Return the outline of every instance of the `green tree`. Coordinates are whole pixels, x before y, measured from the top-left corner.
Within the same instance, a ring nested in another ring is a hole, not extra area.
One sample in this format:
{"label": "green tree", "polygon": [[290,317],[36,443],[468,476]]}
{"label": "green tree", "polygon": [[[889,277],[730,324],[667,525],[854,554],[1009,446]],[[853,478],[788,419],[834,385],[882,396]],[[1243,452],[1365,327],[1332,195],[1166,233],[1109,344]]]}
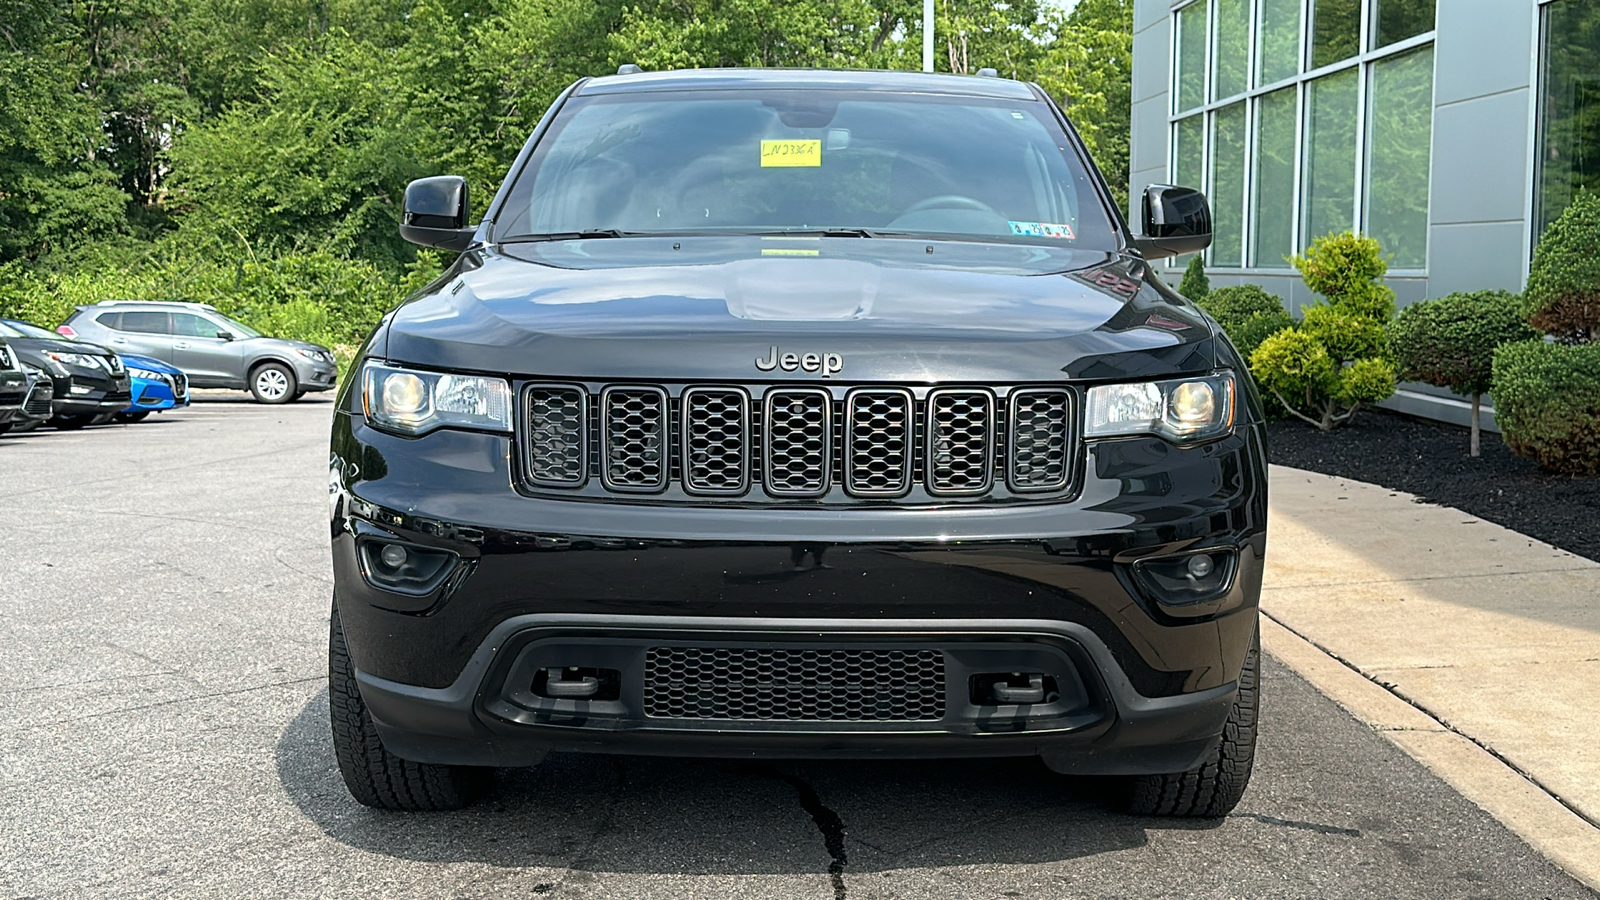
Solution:
{"label": "green tree", "polygon": [[1195,254],[1186,267],[1178,288],[1179,293],[1190,300],[1199,303],[1211,292],[1209,280],[1205,272],[1202,258],[1199,254]]}
{"label": "green tree", "polygon": [[1132,0],[1082,0],[1065,18],[1054,12],[1045,27],[1054,35],[1034,71],[1034,77],[1070,117],[1115,196],[1119,210],[1128,208],[1132,56]]}
{"label": "green tree", "polygon": [[1327,299],[1324,303],[1306,308],[1301,322],[1267,337],[1249,357],[1253,376],[1293,415],[1325,432],[1350,421],[1362,407],[1391,396],[1397,383],[1394,363],[1387,357],[1384,327],[1393,314],[1393,292],[1381,282],[1386,269],[1377,240],[1347,232],[1316,240],[1304,256],[1294,260],[1307,285]]}
{"label": "green tree", "polygon": [[1470,456],[1479,457],[1481,397],[1491,389],[1495,349],[1501,345],[1538,337],[1523,317],[1518,296],[1504,291],[1483,291],[1470,293],[1455,293],[1440,299],[1416,303],[1401,310],[1389,328],[1388,344],[1400,379],[1420,381],[1448,389],[1471,400]]}

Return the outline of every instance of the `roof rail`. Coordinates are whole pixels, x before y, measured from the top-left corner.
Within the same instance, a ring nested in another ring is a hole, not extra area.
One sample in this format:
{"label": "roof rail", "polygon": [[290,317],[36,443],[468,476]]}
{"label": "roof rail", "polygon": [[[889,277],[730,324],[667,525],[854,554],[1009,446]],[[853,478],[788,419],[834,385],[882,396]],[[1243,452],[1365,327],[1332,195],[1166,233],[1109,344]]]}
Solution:
{"label": "roof rail", "polygon": [[977,70],[976,75],[982,77],[999,78],[998,73],[996,69],[992,67],[983,67]]}
{"label": "roof rail", "polygon": [[643,72],[642,68],[638,64],[627,63],[618,66],[617,75],[626,75],[639,74]]}

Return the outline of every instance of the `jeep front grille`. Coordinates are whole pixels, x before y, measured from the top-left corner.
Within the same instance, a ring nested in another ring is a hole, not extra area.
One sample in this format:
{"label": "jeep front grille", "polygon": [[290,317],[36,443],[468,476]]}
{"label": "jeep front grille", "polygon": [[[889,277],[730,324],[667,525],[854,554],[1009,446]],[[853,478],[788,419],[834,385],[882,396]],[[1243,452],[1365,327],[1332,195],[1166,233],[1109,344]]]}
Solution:
{"label": "jeep front grille", "polygon": [[910,488],[913,457],[911,450],[914,402],[909,392],[897,389],[858,389],[847,396],[846,463],[848,467],[846,489],[855,496],[899,496]]}
{"label": "jeep front grille", "polygon": [[665,391],[655,387],[608,387],[602,394],[602,480],[607,488],[616,491],[654,490],[665,485],[668,471],[667,398]]}
{"label": "jeep front grille", "polygon": [[994,444],[994,399],[987,391],[964,389],[934,391],[929,398],[928,461],[930,491],[941,494],[979,494],[987,491],[992,483]]}
{"label": "jeep front grille", "polygon": [[1070,475],[1066,451],[1070,435],[1070,397],[1064,389],[1028,389],[1012,394],[1009,419],[1011,441],[1008,477],[1015,491],[1043,491],[1060,489],[1066,484]]}
{"label": "jeep front grille", "polygon": [[820,649],[653,647],[646,650],[644,683],[646,716],[657,718],[735,720],[838,721],[930,721],[942,719],[945,709],[945,660],[942,652],[934,649]]}
{"label": "jeep front grille", "polygon": [[648,494],[689,503],[693,498],[806,500],[852,504],[980,499],[1041,499],[1073,488],[1079,454],[1073,390],[1066,387],[839,387],[772,385],[595,385],[535,383],[522,386],[519,436],[524,484],[598,498],[610,494]]}
{"label": "jeep front grille", "polygon": [[765,426],[763,456],[763,473],[767,491],[775,496],[800,497],[818,496],[826,492],[831,484],[831,465],[833,457],[832,398],[828,391],[818,388],[773,389],[766,394],[764,413]]}
{"label": "jeep front grille", "polygon": [[524,444],[528,477],[535,484],[560,486],[581,484],[585,478],[586,452],[585,393],[578,388],[558,386],[532,385],[524,393],[524,405],[527,415]]}
{"label": "jeep front grille", "polygon": [[750,427],[747,397],[742,390],[734,388],[691,388],[684,392],[682,402],[682,440],[683,480],[686,488],[695,493],[736,495],[744,493],[749,485],[747,462],[749,457]]}

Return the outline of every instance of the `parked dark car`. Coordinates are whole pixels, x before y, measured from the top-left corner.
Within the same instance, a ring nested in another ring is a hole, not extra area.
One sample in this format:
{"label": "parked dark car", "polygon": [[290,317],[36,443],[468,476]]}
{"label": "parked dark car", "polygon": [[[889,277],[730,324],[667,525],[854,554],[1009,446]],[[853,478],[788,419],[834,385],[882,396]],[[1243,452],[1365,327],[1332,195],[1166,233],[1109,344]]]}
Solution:
{"label": "parked dark car", "polygon": [[489,786],[492,767],[538,764],[549,750],[733,757],[1039,757],[1056,772],[1124,777],[1128,809],[1156,815],[1224,816],[1251,777],[1257,709],[1257,612],[1267,520],[1263,418],[1243,361],[1213,322],[1159,280],[1146,259],[1200,251],[1211,239],[1207,201],[1194,190],[1156,185],[1143,192],[1143,235],[1131,234],[1072,126],[1038,86],[990,77],[823,71],[704,70],[583,79],[552,104],[476,226],[463,178],[425,178],[407,188],[401,231],[409,240],[461,253],[442,277],[387,316],[364,345],[333,420],[330,482],[335,596],[330,628],[330,699],[336,757],[350,792],[366,805],[417,810],[461,806]]}
{"label": "parked dark car", "polygon": [[332,351],[312,343],[273,338],[224,315],[210,305],[184,302],[104,301],[93,306],[79,306],[57,330],[64,335],[107,345],[118,352],[151,356],[184,371],[193,387],[249,390],[258,402],[275,404],[295,401],[306,393],[331,390],[336,383],[337,365]]}
{"label": "parked dark car", "polygon": [[47,372],[54,381],[53,413],[50,423],[58,428],[73,429],[97,422],[106,422],[131,403],[130,379],[121,360],[109,349],[89,343],[72,340],[33,324],[13,319],[0,319],[0,337],[7,341],[22,361]]}
{"label": "parked dark car", "polygon": [[41,369],[24,363],[23,370],[27,378],[28,388],[23,407],[12,419],[9,430],[13,433],[18,433],[30,431],[49,421],[53,414],[54,382],[50,375]]}
{"label": "parked dark car", "polygon": [[0,338],[0,435],[12,428],[15,417],[22,412],[28,393],[29,383],[21,362],[5,341]]}

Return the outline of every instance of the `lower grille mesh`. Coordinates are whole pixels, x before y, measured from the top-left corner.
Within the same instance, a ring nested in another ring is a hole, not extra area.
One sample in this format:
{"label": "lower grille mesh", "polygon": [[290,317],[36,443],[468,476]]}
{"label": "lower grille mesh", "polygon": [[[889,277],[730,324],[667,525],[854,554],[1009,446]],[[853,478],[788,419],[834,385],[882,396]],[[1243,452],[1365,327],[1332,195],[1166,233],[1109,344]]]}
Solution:
{"label": "lower grille mesh", "polygon": [[738,720],[841,721],[926,721],[942,719],[945,706],[945,662],[942,652],[934,649],[811,649],[652,647],[645,652],[645,710],[649,717]]}

